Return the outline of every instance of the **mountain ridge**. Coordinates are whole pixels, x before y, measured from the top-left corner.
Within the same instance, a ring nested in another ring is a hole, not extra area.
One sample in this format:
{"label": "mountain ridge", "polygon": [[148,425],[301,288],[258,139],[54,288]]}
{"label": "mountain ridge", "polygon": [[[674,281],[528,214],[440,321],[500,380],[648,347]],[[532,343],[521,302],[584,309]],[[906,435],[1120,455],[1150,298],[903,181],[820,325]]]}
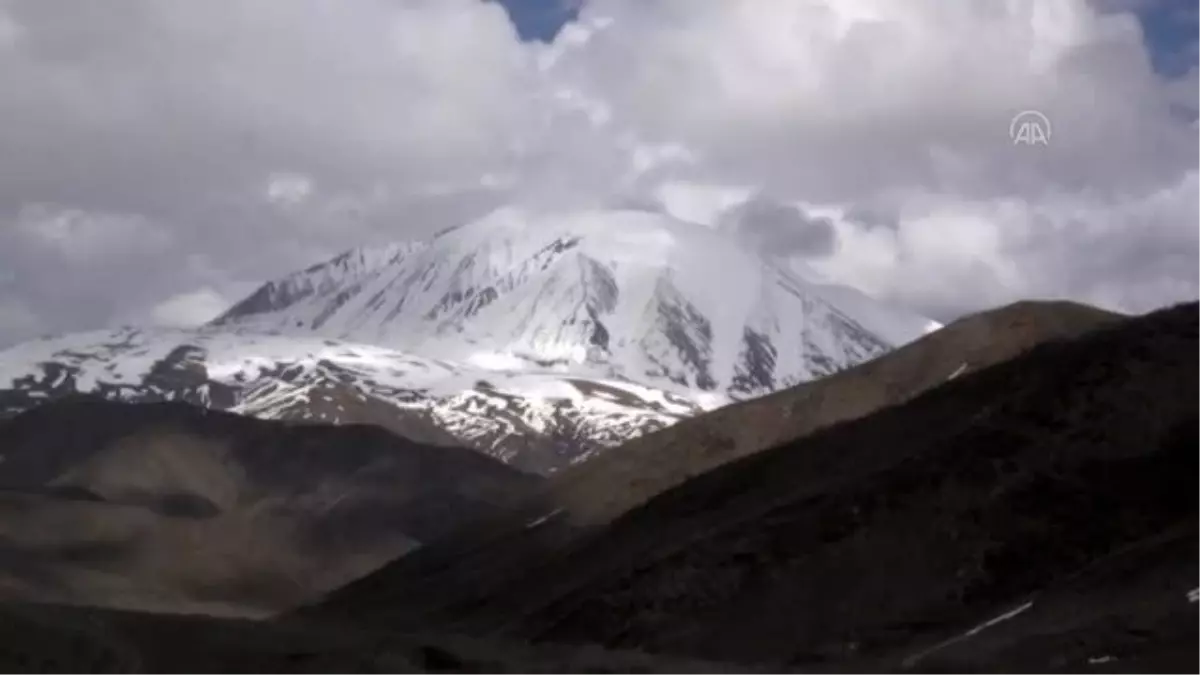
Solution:
{"label": "mountain ridge", "polygon": [[260,287],[208,325],[189,330],[128,328],[60,336],[0,350],[0,416],[11,415],[58,395],[90,391],[123,401],[175,400],[272,419],[376,423],[420,441],[470,446],[522,468],[549,474],[583,461],[612,446],[701,412],[845,369],[878,356],[939,325],[849,289],[803,278],[797,265],[762,256],[717,230],[656,213],[614,210],[531,213],[510,207],[439,233],[427,241],[354,249]]}
{"label": "mountain ridge", "polygon": [[[726,465],[783,443],[796,442],[823,428],[861,418],[899,404],[977,370],[1001,364],[1042,343],[1067,341],[1124,319],[1119,315],[1073,303],[1024,301],[968,316],[875,360],[822,379],[748,401],[738,402],[630,441],[560,473],[541,486],[536,496],[509,515],[468,525],[460,532],[452,532],[435,546],[423,549],[391,565],[395,575],[407,580],[392,587],[412,608],[425,607],[436,613],[457,603],[471,603],[503,589],[527,573],[528,561],[553,556],[658,495]],[[368,586],[378,581],[363,579]]]}
{"label": "mountain ridge", "polygon": [[547,473],[583,460],[600,450],[650,429],[662,427],[702,410],[701,405],[680,395],[614,379],[587,380],[544,369],[521,372],[500,372],[419,357],[389,349],[312,337],[304,338],[219,329],[181,330],[123,329],[65,336],[28,343],[0,352],[0,418],[11,416],[62,396],[91,392],[115,401],[141,402],[176,401],[268,419],[280,419],[303,423],[367,423],[379,425],[414,440],[443,445],[464,445],[526,469]]}
{"label": "mountain ridge", "polygon": [[1180,664],[1195,663],[1196,510],[1195,506],[1197,307],[1194,303],[1103,324],[1074,338],[1045,342],[1004,362],[955,378],[904,402],[737,460],[682,483],[556,549],[543,549],[524,561],[524,571],[474,595],[432,585],[424,602],[411,603],[438,572],[422,580],[416,558],[401,560],[300,612],[308,620],[347,620],[399,629],[416,624],[501,640],[597,646],[788,669],[944,670],[1076,670],[1109,653],[1114,660],[1135,662],[1166,652]]}
{"label": "mountain ridge", "polygon": [[[783,263],[759,256],[711,228],[641,211],[607,211],[536,214],[505,207],[477,221],[444,232],[404,255],[370,254],[387,262],[370,272],[356,272],[314,294],[311,279],[303,276],[294,290],[286,279],[269,284],[251,297],[266,297],[273,288],[281,300],[268,308],[255,303],[239,305],[214,321],[214,325],[298,332],[389,345],[462,363],[491,358],[521,368],[523,363],[554,363],[583,375],[617,376],[663,388],[676,386],[738,398],[752,397],[868,359],[894,347],[897,334],[912,340],[938,324],[891,309],[872,313],[870,298],[855,298],[855,312],[842,312],[820,285],[799,277]],[[872,332],[872,326],[887,328],[887,340]],[[368,254],[360,251],[340,255],[354,259]]]}

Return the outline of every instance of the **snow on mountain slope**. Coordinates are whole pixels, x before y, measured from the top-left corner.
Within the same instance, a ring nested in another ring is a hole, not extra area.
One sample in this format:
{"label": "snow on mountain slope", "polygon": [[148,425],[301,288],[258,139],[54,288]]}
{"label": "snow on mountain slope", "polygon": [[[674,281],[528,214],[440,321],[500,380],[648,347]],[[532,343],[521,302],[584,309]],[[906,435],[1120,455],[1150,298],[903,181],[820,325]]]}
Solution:
{"label": "snow on mountain slope", "polygon": [[421,242],[402,242],[385,247],[357,249],[345,252],[326,262],[311,266],[307,269],[290,275],[276,282],[268,282],[251,295],[237,304],[229,312],[238,313],[252,313],[268,310],[272,307],[290,305],[314,296],[321,297],[339,293],[353,288],[382,265],[399,261],[423,248]]}
{"label": "snow on mountain slope", "polygon": [[381,425],[420,441],[472,446],[518,466],[544,472],[578,461],[597,451],[704,410],[819,377],[872,358],[921,335],[936,324],[820,278],[786,261],[765,258],[716,229],[645,211],[528,212],[509,207],[421,242],[355,250],[263,286],[208,327],[192,331],[120,329],[35,341],[0,352],[0,418],[54,397],[83,391],[128,401],[176,400],[268,418]]}
{"label": "snow on mountain slope", "polygon": [[548,371],[499,372],[411,355],[389,349],[312,337],[294,337],[225,329],[177,330],[125,329],[84,333],[33,341],[0,352],[0,419],[66,394],[91,393],[115,400],[138,402],[174,400],[266,418],[333,423],[374,423],[418,440],[471,446],[514,465],[536,471],[551,471],[584,458],[594,451],[701,411],[700,404],[685,397],[614,379],[586,380]]}
{"label": "snow on mountain slope", "polygon": [[[752,233],[748,241],[741,233],[746,208],[757,202],[771,210],[803,219],[803,214],[818,218],[841,219],[846,217],[845,209],[786,200],[775,200],[760,193],[752,187],[697,183],[688,181],[667,181],[659,184],[653,192],[653,198],[665,213],[718,231],[743,245],[761,249],[761,244],[755,245]],[[893,345],[899,345],[942,327],[941,323],[899,307],[880,302],[855,288],[838,284],[800,258],[776,254],[773,262],[807,283],[807,290],[845,313],[867,330]],[[787,227],[786,223],[776,223],[775,228]]]}
{"label": "snow on mountain slope", "polygon": [[794,262],[788,267],[791,271],[810,281],[809,290],[834,306],[872,333],[897,346],[908,342],[920,336],[942,328],[941,323],[896,307],[883,304],[855,288],[829,283],[807,270],[800,271],[798,264]]}
{"label": "snow on mountain slope", "polygon": [[[929,322],[851,292],[807,281],[780,263],[749,252],[718,232],[661,214],[638,211],[596,211],[532,214],[516,208],[503,208],[478,221],[445,232],[398,255],[372,254],[378,266],[347,271],[331,263],[311,269],[304,277],[273,282],[217,320],[215,325],[323,336],[391,347],[435,358],[518,370],[542,366],[591,377],[618,377],[658,387],[680,387],[737,399],[755,396],[857,364],[923,334]],[[358,252],[338,257],[362,259],[369,254]]]}

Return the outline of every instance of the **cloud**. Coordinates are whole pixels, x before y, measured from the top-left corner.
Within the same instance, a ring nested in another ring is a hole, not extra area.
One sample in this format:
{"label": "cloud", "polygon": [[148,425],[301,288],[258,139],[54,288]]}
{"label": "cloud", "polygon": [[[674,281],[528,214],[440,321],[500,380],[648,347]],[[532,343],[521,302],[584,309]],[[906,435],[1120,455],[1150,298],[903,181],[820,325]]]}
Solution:
{"label": "cloud", "polygon": [[302,204],[311,194],[313,190],[313,181],[307,176],[300,174],[282,172],[271,174],[268,178],[266,189],[266,197],[269,202],[286,206],[294,206]]}
{"label": "cloud", "polygon": [[0,325],[13,334],[29,337],[36,336],[44,330],[43,325],[36,314],[19,300],[15,298],[0,296]]}
{"label": "cloud", "polygon": [[[14,279],[4,297],[36,320],[0,322],[0,345],[42,330],[76,330],[152,314],[180,297],[211,299],[306,265],[351,246],[426,235],[514,200],[537,207],[639,205],[710,222],[735,207],[759,246],[796,252],[840,280],[943,318],[1025,295],[1065,295],[1135,310],[1198,294],[1195,251],[1197,225],[1195,72],[1171,80],[1153,71],[1142,31],[1123,0],[961,0],[812,0],[591,0],[552,44],[522,43],[499,5],[475,0],[329,0],[193,2],[189,0],[0,0],[0,184],[0,270]],[[1011,115],[1026,108],[1043,111],[1056,129],[1047,147],[1014,147],[1007,135]]]}
{"label": "cloud", "polygon": [[764,255],[793,256],[804,258],[830,256],[835,252],[838,242],[835,227],[830,218],[806,213],[802,207],[778,202],[762,194],[753,196],[721,214],[718,227],[726,230]]}
{"label": "cloud", "polygon": [[37,251],[47,257],[56,259],[64,270],[78,265],[101,264],[108,260],[118,259],[129,260],[158,253],[170,244],[170,235],[138,214],[114,214],[95,211],[88,212],[42,204],[24,204],[11,225],[13,234],[18,241],[9,241],[13,250]]}
{"label": "cloud", "polygon": [[[479,173],[506,161],[509,139],[526,111],[526,55],[500,7],[468,0],[334,2],[330,1],[195,3],[184,0],[119,0],[82,6],[68,0],[0,0],[0,145],[0,269],[17,270],[24,299],[53,331],[93,327],[214,281],[185,263],[199,255],[224,282],[257,281],[306,265],[345,247],[432,231],[491,207],[478,186]],[[450,206],[444,196],[426,196],[422,185],[469,181],[475,189]],[[21,338],[25,333],[0,326],[0,344]],[[56,221],[43,213],[72,214]]]}
{"label": "cloud", "polygon": [[179,294],[151,308],[149,319],[151,323],[157,326],[185,328],[199,326],[214,319],[236,302],[237,298],[229,298],[208,287],[197,290]]}
{"label": "cloud", "polygon": [[952,196],[934,195],[914,200],[893,216],[897,227],[864,226],[859,220],[832,212],[840,243],[836,255],[809,263],[834,278],[854,278],[863,291],[920,306],[931,315],[947,318],[961,312],[965,287],[980,305],[995,305],[1029,297],[1073,299],[1134,313],[1197,296],[1197,252],[1200,248],[1200,218],[1196,217],[1200,194],[1200,179],[1193,169],[1160,189],[1134,196],[1066,192],[1033,204],[1016,197],[957,202]]}
{"label": "cloud", "polygon": [[[823,250],[835,249],[819,266],[841,280],[945,319],[979,307],[1031,296],[1067,296],[1133,312],[1199,295],[1197,262],[1196,135],[1194,104],[1195,77],[1168,80],[1153,70],[1140,26],[1126,8],[1098,8],[1082,0],[1048,3],[1016,0],[945,3],[934,0],[779,3],[745,0],[716,2],[609,0],[589,4],[583,18],[608,24],[573,54],[580,88],[608,103],[613,125],[636,129],[645,142],[680,142],[700,158],[691,169],[674,173],[717,183],[751,185],[798,210],[747,204],[776,225],[751,228],[773,234],[772,244],[815,232]],[[1032,108],[1051,118],[1055,133],[1049,146],[1014,145],[1007,134],[1013,114]],[[829,247],[825,229],[810,229],[814,213],[835,224],[837,246]]]}
{"label": "cloud", "polygon": [[[1123,189],[1154,184],[1180,165],[1196,161],[1191,147],[1178,144],[1188,131],[1172,124],[1166,92],[1150,67],[1136,22],[1128,14],[1095,14],[1084,2],[945,2],[926,0],[900,4],[879,1],[780,3],[745,0],[714,2],[612,0],[592,4],[589,9],[614,21],[576,54],[596,97],[610,102],[616,120],[638,129],[650,140],[674,140],[701,151],[713,172],[730,180],[752,176],[773,193],[803,192],[810,201],[856,201],[899,190],[935,188],[968,198],[991,197],[1042,186],[1044,190],[1062,188]],[[1008,122],[1017,111],[1033,108],[1051,116],[1060,132],[1054,147],[1036,159],[1011,147],[1007,137]]]}

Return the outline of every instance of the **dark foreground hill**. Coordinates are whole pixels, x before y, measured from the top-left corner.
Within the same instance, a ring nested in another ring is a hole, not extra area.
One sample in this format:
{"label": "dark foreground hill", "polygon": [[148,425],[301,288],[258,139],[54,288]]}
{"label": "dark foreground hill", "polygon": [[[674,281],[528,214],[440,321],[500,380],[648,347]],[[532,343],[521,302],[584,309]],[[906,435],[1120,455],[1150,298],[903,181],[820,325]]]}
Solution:
{"label": "dark foreground hill", "polygon": [[46,404],[0,425],[0,598],[216,614],[255,615],[287,608],[358,576],[469,521],[504,510],[528,495],[538,480],[473,451],[414,443],[375,427],[299,425],[262,421],[175,403],[132,405],[83,398]]}
{"label": "dark foreground hill", "polygon": [[910,399],[945,382],[1007,360],[1042,342],[1073,337],[1122,318],[1119,314],[1067,301],[1023,301],[964,317],[928,335],[877,358],[828,376],[759,398],[728,406],[633,440],[566,471],[545,485],[554,503],[564,507],[576,522],[591,524],[606,522],[669,488],[720,465],[802,437],[831,424],[861,417]]}
{"label": "dark foreground hill", "polygon": [[286,622],[145,613],[42,605],[0,605],[0,671],[9,672],[284,673],[684,673],[756,672],[745,667],[591,647],[530,645],[457,636],[401,634],[364,629],[356,626],[300,625]]}
{"label": "dark foreground hill", "polygon": [[[444,565],[460,571],[446,578],[471,585],[453,556],[413,553],[300,613],[257,622],[38,606],[0,606],[0,667],[54,670],[321,672],[780,672],[1197,672],[1200,623],[1193,599],[1199,574],[1197,526],[1199,316],[1194,304],[1117,322],[1074,339],[1045,343],[1010,361],[959,376],[903,403],[738,460],[687,481],[607,524],[575,529],[552,517],[526,522],[527,532],[548,532],[542,549],[485,545],[473,568],[482,571],[505,556],[508,573],[464,591],[451,584],[423,587]],[[457,537],[454,547],[428,547],[468,554],[470,547]]]}
{"label": "dark foreground hill", "polygon": [[803,669],[1071,670],[1143,668],[1194,672],[1197,667],[1197,611],[1188,594],[1197,586],[1198,353],[1196,304],[1118,322],[1073,340],[1049,342],[1007,362],[957,378],[910,401],[738,461],[689,481],[547,557],[525,559],[522,573],[474,598],[442,586],[414,605],[406,601],[412,567],[403,560],[346,588],[305,615],[394,627],[423,626],[516,642],[576,643],[724,661]]}
{"label": "dark foreground hill", "polygon": [[438,610],[476,602],[502,591],[528,571],[529,561],[557,555],[580,537],[673,486],[732,461],[799,438],[837,422],[862,417],[887,406],[901,403],[944,383],[1011,358],[1042,342],[1073,337],[1120,319],[1120,315],[1069,302],[1020,302],[960,319],[938,331],[872,361],[825,378],[680,422],[668,429],[641,437],[553,477],[514,515],[506,513],[472,525],[392,565],[387,588],[419,622]]}

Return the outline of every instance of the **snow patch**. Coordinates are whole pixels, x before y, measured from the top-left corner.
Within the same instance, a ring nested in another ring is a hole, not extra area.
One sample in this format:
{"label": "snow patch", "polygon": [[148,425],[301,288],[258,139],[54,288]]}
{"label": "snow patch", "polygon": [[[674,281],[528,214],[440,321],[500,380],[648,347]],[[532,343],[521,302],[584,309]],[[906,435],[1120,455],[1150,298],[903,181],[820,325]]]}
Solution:
{"label": "snow patch", "polygon": [[955,640],[966,638],[977,634],[983,630],[999,623],[1013,618],[1029,609],[1033,606],[1033,601],[1026,603],[981,624],[961,635]]}
{"label": "snow patch", "polygon": [[[122,400],[186,400],[213,407],[217,384],[228,388],[235,400],[217,399],[232,412],[270,419],[354,421],[344,401],[374,402],[427,415],[467,445],[496,447],[513,434],[554,433],[556,425],[563,425],[587,447],[603,447],[623,442],[648,430],[661,428],[705,409],[683,390],[668,392],[610,377],[569,376],[552,369],[497,371],[442,360],[423,358],[399,351],[311,336],[287,336],[240,329],[213,327],[195,330],[162,329],[141,331],[123,330],[63,336],[21,345],[0,352],[3,374],[0,389],[17,388],[31,401],[43,401],[60,392],[59,387],[89,391],[108,385],[108,396]],[[144,382],[156,365],[185,369],[190,375],[168,385]],[[309,409],[321,400],[337,408],[336,418]],[[187,358],[172,367],[161,360],[182,350]],[[342,388],[349,398],[337,396],[332,388]]]}
{"label": "snow patch", "polygon": [[968,364],[964,362],[953,371],[946,379],[947,382],[953,380],[965,372],[968,368]]}
{"label": "snow patch", "polygon": [[971,637],[990,627],[1013,618],[1033,607],[1034,602],[1030,601],[980,624],[962,634],[939,643],[921,652],[910,656],[903,661],[903,667],[907,669],[913,667],[921,660],[934,653]]}
{"label": "snow patch", "polygon": [[532,529],[546,523],[552,518],[560,514],[564,510],[560,508],[533,520],[527,523],[525,527],[527,529]]}
{"label": "snow patch", "polygon": [[520,370],[528,366],[527,362],[511,354],[495,352],[476,352],[467,357],[467,363],[485,370],[504,371]]}

